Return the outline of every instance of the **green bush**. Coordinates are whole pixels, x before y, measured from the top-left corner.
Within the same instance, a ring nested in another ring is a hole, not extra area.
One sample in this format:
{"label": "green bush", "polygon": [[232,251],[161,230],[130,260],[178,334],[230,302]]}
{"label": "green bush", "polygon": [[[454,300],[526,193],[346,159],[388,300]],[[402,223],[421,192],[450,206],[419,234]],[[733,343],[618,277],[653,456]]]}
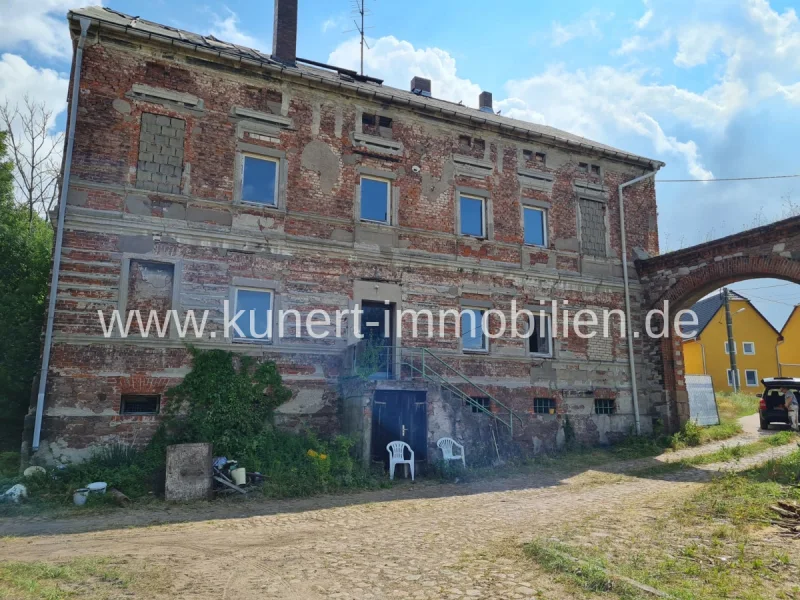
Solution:
{"label": "green bush", "polygon": [[20,462],[20,452],[0,452],[0,477],[12,477],[19,474]]}

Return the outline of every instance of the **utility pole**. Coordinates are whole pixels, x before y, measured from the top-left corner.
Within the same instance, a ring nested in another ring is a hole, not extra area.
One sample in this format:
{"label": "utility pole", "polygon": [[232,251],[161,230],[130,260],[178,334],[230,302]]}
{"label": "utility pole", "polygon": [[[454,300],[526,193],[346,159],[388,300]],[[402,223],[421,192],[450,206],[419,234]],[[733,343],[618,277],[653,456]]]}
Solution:
{"label": "utility pole", "polygon": [[734,392],[739,392],[739,382],[736,358],[736,348],[733,333],[732,315],[730,310],[729,293],[728,288],[723,288],[723,297],[725,312],[727,332],[729,357],[730,361],[731,376]]}

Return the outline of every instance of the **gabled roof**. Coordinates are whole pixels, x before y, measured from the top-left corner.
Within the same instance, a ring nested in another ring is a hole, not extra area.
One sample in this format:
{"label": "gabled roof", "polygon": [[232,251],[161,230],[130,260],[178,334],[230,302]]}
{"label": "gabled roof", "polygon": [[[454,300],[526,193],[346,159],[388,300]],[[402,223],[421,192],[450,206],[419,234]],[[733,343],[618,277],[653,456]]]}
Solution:
{"label": "gabled roof", "polygon": [[793,319],[800,308],[800,304],[797,304],[792,310],[792,311],[780,330],[780,335],[783,336],[783,334],[786,328],[792,319]]}
{"label": "gabled roof", "polygon": [[[686,338],[696,338],[700,336],[704,330],[724,304],[723,294],[720,292],[703,299],[694,304],[691,308],[697,316],[698,324],[695,326],[683,324],[691,320],[689,315],[681,315],[681,330]],[[758,314],[777,335],[781,335],[774,327],[750,301],[750,300],[732,290],[729,290],[731,300],[743,300]]]}
{"label": "gabled roof", "polygon": [[286,65],[274,59],[268,54],[250,48],[145,20],[103,7],[94,6],[70,11],[67,18],[75,21],[79,17],[88,17],[97,25],[133,36],[148,39],[155,39],[174,46],[197,50],[233,59],[245,64],[273,69],[364,93],[382,102],[394,102],[414,109],[425,110],[470,119],[476,126],[489,125],[501,128],[511,133],[524,133],[542,140],[600,153],[609,157],[645,165],[657,169],[665,166],[663,162],[634,154],[551,127],[511,118],[483,111],[440,99],[416,94],[410,91],[383,85],[380,79],[362,76],[346,69],[320,68],[321,63],[299,59],[295,66]]}

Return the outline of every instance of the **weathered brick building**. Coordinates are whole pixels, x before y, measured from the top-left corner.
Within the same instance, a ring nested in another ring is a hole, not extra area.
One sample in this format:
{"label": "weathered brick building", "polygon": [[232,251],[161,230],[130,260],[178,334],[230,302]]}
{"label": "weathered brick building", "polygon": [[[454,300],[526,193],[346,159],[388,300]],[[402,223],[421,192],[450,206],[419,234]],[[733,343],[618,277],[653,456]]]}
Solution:
{"label": "weathered brick building", "polygon": [[[586,441],[603,442],[632,430],[635,416],[627,340],[618,337],[563,338],[548,325],[531,339],[458,336],[451,322],[443,339],[410,339],[408,320],[389,324],[404,334],[382,365],[386,378],[352,379],[353,322],[345,338],[280,337],[223,339],[223,304],[298,310],[304,318],[310,311],[389,306],[394,309],[510,310],[511,302],[539,309],[541,300],[567,301],[569,309],[625,309],[618,186],[664,165],[548,127],[501,117],[492,110],[490,93],[481,94],[479,110],[437,99],[428,79],[415,78],[408,91],[389,87],[379,80],[295,57],[297,1],[277,0],[275,44],[271,55],[98,8],[71,11],[69,21],[77,48],[83,20],[88,22],[78,86],[74,142],[67,188],[50,360],[41,414],[40,455],[47,461],[84,457],[93,445],[119,439],[145,441],[155,426],[163,393],[188,371],[187,345],[173,330],[165,338],[105,337],[96,312],[140,308],[211,311],[203,339],[194,345],[229,349],[276,361],[295,396],[278,410],[277,421],[287,427],[311,426],[325,432],[361,432],[365,457],[381,455],[386,404],[408,404],[415,448],[422,459],[441,435],[486,445],[495,424],[507,438],[510,432],[483,409],[513,422],[513,439],[534,449],[559,444],[567,428]],[[656,198],[652,178],[625,189],[626,247],[657,253]],[[411,349],[425,346],[442,362],[443,381],[408,377]],[[650,373],[638,372],[641,427],[648,431],[660,397]],[[631,268],[634,323],[640,321],[641,289]],[[33,409],[26,428],[26,445],[37,425]]]}

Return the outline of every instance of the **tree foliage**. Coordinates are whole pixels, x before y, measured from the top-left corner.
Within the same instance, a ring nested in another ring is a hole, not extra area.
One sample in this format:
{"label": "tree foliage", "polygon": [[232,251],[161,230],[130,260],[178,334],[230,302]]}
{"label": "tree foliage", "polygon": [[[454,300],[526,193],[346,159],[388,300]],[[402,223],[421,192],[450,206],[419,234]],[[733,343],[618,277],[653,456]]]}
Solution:
{"label": "tree foliage", "polygon": [[8,158],[5,132],[0,132],[0,446],[11,448],[19,446],[23,418],[29,404],[32,383],[38,369],[40,341],[48,282],[52,241],[52,228],[36,213],[32,219],[27,206],[19,206],[14,203],[13,180],[13,164]]}
{"label": "tree foliage", "polygon": [[283,385],[279,371],[273,362],[256,363],[253,358],[219,350],[204,351],[192,348],[192,369],[180,384],[169,390],[165,410],[165,430],[167,443],[188,442],[209,442],[213,444],[215,455],[240,456],[245,452],[246,442],[262,432],[270,422],[273,410],[291,397],[291,391]]}

